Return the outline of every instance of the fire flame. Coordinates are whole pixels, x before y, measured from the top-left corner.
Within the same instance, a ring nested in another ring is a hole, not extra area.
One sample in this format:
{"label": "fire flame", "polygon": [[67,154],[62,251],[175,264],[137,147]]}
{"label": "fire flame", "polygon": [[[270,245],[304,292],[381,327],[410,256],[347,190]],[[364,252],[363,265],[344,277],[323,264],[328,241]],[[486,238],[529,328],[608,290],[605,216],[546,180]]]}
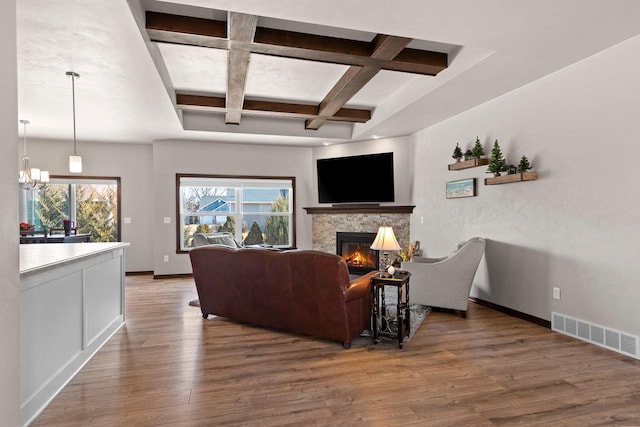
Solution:
{"label": "fire flame", "polygon": [[349,264],[355,266],[363,266],[367,264],[368,264],[368,260],[363,254],[358,251],[356,251],[351,254],[345,257],[345,261]]}

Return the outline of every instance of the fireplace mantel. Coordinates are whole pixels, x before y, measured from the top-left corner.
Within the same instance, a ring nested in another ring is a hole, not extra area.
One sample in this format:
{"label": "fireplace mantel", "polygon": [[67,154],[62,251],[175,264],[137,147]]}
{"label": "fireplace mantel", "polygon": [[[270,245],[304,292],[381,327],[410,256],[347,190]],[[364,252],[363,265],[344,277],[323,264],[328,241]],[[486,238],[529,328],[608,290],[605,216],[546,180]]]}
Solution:
{"label": "fireplace mantel", "polygon": [[350,205],[344,206],[311,207],[304,207],[308,215],[309,214],[352,214],[369,213],[374,214],[383,213],[412,213],[415,206],[387,205],[383,205],[379,206],[375,205],[362,205],[358,206]]}

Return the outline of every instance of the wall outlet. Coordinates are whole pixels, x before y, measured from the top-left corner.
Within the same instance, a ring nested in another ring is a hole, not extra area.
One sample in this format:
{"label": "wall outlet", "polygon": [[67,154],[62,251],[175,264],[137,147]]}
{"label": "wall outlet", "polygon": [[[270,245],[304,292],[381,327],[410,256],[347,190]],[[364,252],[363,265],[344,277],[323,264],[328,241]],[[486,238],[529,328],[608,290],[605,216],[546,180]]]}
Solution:
{"label": "wall outlet", "polygon": [[422,216],[420,216],[420,224],[423,224],[424,222],[424,217]]}
{"label": "wall outlet", "polygon": [[124,217],[123,220],[124,224],[131,224],[132,222],[132,218],[130,217]]}
{"label": "wall outlet", "polygon": [[561,298],[561,292],[559,287],[553,287],[553,299],[558,300],[562,299]]}
{"label": "wall outlet", "polygon": [[170,224],[171,222],[171,217],[165,217],[163,218],[164,224]]}
{"label": "wall outlet", "polygon": [[169,257],[168,255],[164,255],[164,262],[169,262]]}

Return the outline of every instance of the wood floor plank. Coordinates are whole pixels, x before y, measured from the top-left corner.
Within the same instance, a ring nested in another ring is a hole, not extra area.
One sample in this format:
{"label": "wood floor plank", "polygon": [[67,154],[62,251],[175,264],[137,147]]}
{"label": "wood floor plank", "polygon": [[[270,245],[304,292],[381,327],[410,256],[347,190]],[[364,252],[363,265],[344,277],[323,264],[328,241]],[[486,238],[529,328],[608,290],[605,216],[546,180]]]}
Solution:
{"label": "wood floor plank", "polygon": [[471,304],[466,320],[447,312],[432,312],[402,350],[392,339],[375,344],[368,337],[356,338],[348,351],[338,342],[262,328],[218,317],[202,318],[199,308],[186,305],[197,296],[192,278],[154,279],[150,276],[130,276],[126,283],[126,323],[33,422],[32,426],[241,426],[289,425],[446,426],[503,426],[518,425],[545,426],[640,425],[640,361],[576,340],[482,306]]}

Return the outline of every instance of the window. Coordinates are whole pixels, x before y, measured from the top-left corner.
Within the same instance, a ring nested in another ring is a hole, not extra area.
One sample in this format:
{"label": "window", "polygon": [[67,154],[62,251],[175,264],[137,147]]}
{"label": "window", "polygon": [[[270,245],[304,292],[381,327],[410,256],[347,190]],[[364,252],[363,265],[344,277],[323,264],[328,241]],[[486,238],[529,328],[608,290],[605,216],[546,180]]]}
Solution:
{"label": "window", "polygon": [[246,245],[266,245],[278,247],[295,247],[295,220],[294,197],[295,177],[248,177],[176,174],[177,232],[177,252],[183,252],[193,247],[193,234],[198,233],[229,232],[240,242]]}
{"label": "window", "polygon": [[32,224],[36,230],[63,229],[63,219],[71,220],[75,225],[78,233],[90,233],[92,242],[112,242],[120,240],[120,178],[52,176],[50,182],[44,189],[20,191],[20,221]]}

